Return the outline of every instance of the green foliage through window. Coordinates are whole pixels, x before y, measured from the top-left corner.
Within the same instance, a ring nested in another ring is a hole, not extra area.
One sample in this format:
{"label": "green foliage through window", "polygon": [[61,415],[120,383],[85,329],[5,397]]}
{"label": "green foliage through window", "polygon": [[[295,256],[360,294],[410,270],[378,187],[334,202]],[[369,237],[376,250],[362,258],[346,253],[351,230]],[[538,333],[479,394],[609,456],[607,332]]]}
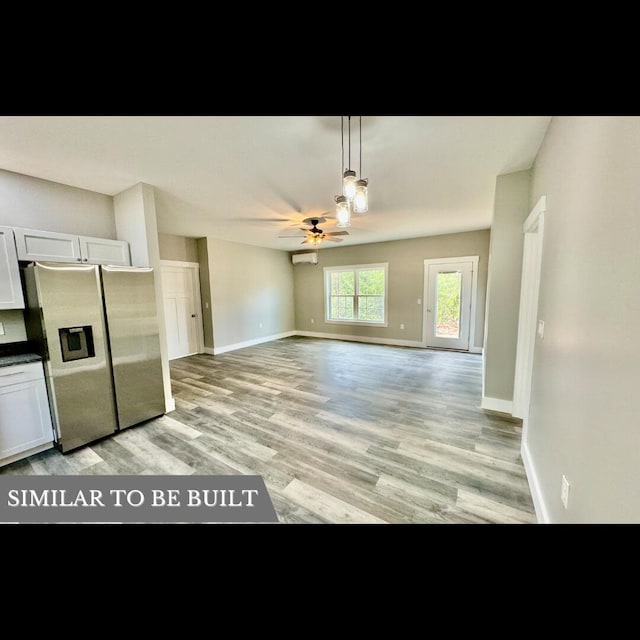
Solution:
{"label": "green foliage through window", "polygon": [[358,267],[347,270],[328,270],[327,274],[328,302],[328,320],[344,320],[360,322],[384,323],[385,319],[386,269],[379,267]]}
{"label": "green foliage through window", "polygon": [[437,302],[436,325],[436,336],[440,337],[459,338],[460,324],[460,298],[461,292],[462,274],[458,272],[452,272],[450,273],[439,273],[437,279]]}

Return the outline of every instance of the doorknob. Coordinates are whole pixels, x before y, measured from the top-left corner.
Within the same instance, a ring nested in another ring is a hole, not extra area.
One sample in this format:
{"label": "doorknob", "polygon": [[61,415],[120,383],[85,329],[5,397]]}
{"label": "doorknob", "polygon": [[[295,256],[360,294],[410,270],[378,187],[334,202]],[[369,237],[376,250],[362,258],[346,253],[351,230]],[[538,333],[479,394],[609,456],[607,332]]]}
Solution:
{"label": "doorknob", "polygon": [[191,314],[191,317],[194,318],[196,317],[196,314]]}

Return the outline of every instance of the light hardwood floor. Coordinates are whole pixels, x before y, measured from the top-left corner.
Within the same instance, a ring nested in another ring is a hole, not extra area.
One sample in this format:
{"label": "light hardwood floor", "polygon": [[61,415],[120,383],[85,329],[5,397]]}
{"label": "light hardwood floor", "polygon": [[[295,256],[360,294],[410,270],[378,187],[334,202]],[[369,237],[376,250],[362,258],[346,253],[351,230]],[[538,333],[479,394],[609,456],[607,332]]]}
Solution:
{"label": "light hardwood floor", "polygon": [[262,474],[281,522],[308,523],[528,523],[536,521],[520,454],[521,426],[480,409],[481,355],[293,337],[217,356],[196,355],[171,362],[172,383],[177,406],[176,411],[64,456],[54,449],[0,469],[0,473],[34,474]]}

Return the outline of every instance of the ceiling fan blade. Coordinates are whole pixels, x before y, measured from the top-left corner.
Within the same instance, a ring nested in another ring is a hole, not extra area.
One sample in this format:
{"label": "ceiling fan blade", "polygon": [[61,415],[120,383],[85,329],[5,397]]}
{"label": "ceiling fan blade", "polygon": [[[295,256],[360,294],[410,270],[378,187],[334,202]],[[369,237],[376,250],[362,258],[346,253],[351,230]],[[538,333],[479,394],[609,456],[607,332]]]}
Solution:
{"label": "ceiling fan blade", "polygon": [[296,235],[283,235],[277,237],[279,238],[297,238],[304,237],[306,236]]}
{"label": "ceiling fan blade", "polygon": [[348,235],[350,234],[346,231],[339,231],[337,232],[329,232],[324,234],[327,236],[335,236],[344,235]]}
{"label": "ceiling fan blade", "polygon": [[327,241],[336,242],[341,242],[344,240],[341,238],[327,237],[323,239],[326,239]]}
{"label": "ceiling fan blade", "polygon": [[310,231],[309,229],[305,228],[299,227],[299,229],[306,232]]}
{"label": "ceiling fan blade", "polygon": [[304,240],[301,244],[312,244],[309,240],[308,238]]}

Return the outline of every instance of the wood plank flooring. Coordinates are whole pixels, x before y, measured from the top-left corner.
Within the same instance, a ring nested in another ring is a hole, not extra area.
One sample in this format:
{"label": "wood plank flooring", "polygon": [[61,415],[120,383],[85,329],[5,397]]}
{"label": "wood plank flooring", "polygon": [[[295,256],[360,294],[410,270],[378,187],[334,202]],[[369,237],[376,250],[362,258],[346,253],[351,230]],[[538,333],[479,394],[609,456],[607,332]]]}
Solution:
{"label": "wood plank flooring", "polygon": [[520,425],[480,410],[481,356],[470,354],[294,337],[216,356],[198,355],[172,361],[171,371],[176,411],[66,455],[52,449],[0,469],[3,474],[262,474],[281,522],[298,523],[528,523],[536,521],[520,454]]}

